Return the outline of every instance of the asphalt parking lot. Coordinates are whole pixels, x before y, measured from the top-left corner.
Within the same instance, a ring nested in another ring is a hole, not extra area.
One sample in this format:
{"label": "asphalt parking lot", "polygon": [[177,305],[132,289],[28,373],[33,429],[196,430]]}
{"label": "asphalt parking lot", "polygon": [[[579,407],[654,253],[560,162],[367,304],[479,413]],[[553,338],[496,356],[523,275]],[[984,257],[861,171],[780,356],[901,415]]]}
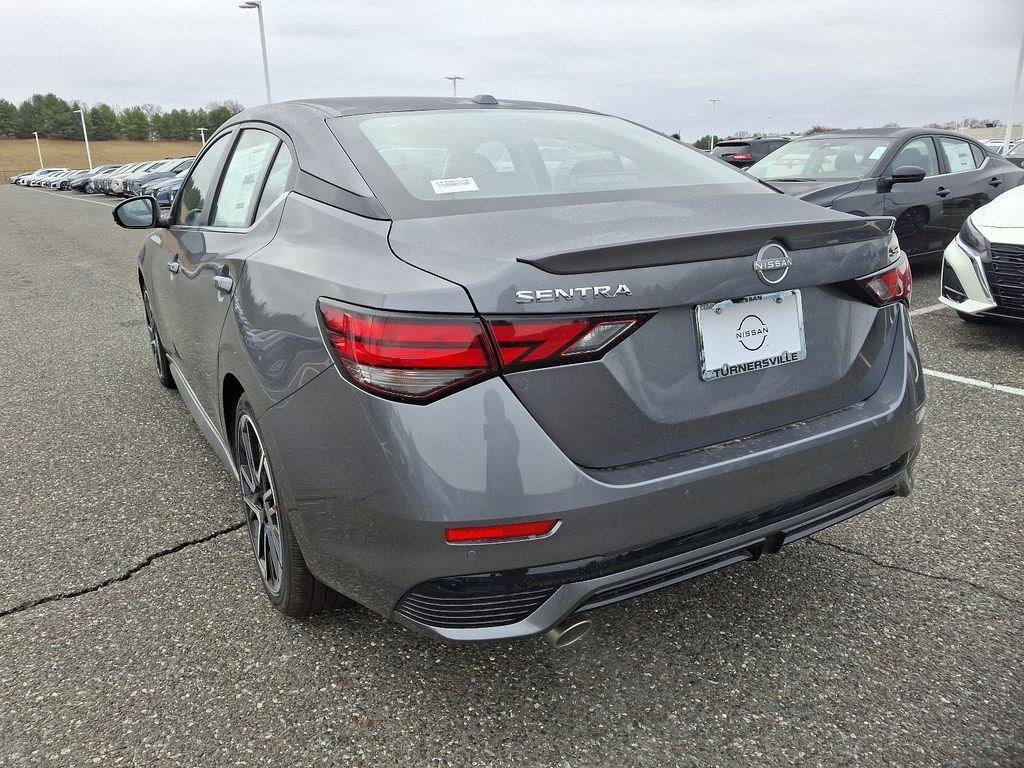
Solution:
{"label": "asphalt parking lot", "polygon": [[938,261],[915,262],[914,310],[930,398],[917,492],[772,556],[598,612],[596,629],[580,647],[558,653],[540,642],[449,648],[353,606],[303,623],[278,616],[260,593],[231,479],[202,439],[177,394],[160,388],[152,373],[133,262],[143,236],[114,227],[109,199],[0,186],[0,455],[3,588],[0,592],[0,765],[671,766],[1024,766],[1024,483],[1024,329],[1005,325],[967,325],[937,303]]}

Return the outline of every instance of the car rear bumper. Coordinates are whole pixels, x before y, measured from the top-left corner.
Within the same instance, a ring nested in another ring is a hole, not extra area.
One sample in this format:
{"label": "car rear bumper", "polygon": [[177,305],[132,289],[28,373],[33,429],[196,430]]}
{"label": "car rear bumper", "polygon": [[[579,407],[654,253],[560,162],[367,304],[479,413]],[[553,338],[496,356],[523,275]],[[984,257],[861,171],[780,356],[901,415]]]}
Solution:
{"label": "car rear bumper", "polygon": [[[897,329],[890,359],[880,387],[866,400],[815,418],[724,443],[650,461],[602,470],[582,468],[565,457],[501,379],[491,379],[426,406],[390,403],[357,390],[330,368],[260,416],[266,446],[276,464],[279,490],[309,566],[322,581],[371,608],[417,629],[454,641],[496,640],[539,634],[570,613],[594,608],[754,557],[865,510],[890,496],[910,491],[910,466],[920,441],[924,411],[924,384],[908,313],[903,306],[890,308]],[[543,539],[469,546],[445,543],[446,527],[559,519],[557,532]],[[448,601],[465,600],[462,614]],[[502,608],[495,617],[487,606]]]}
{"label": "car rear bumper", "polygon": [[452,642],[479,642],[537,636],[572,615],[604,607],[728,567],[758,559],[762,554],[778,552],[782,547],[866,511],[893,496],[908,496],[913,485],[915,450],[891,464],[801,502],[781,507],[645,548],[606,555],[582,561],[439,580],[415,588],[402,597],[394,615],[403,624]]}

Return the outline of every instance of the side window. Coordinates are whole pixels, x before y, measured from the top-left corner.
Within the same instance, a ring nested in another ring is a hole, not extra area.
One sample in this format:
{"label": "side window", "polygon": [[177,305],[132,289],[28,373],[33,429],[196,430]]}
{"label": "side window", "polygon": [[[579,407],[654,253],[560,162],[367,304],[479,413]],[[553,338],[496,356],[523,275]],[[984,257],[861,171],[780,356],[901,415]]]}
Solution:
{"label": "side window", "polygon": [[257,197],[267,168],[280,141],[275,135],[259,129],[247,129],[242,131],[230,158],[227,163],[210,222],[211,227],[247,227],[252,221]]}
{"label": "side window", "polygon": [[292,155],[287,145],[282,143],[268,175],[256,212],[256,218],[260,217],[273,203],[287,191],[287,184],[294,162]]}
{"label": "side window", "polygon": [[983,163],[985,159],[985,152],[979,147],[971,143],[970,147],[972,153],[974,157],[976,167],[980,168]]}
{"label": "side window", "polygon": [[938,162],[934,144],[930,138],[922,137],[908,142],[899,152],[890,165],[891,170],[903,166],[916,166],[924,169],[927,176],[938,175]]}
{"label": "side window", "polygon": [[975,169],[977,166],[971,149],[971,145],[966,141],[944,137],[939,137],[939,141],[948,164],[951,174]]}
{"label": "side window", "polygon": [[228,142],[224,136],[218,138],[193,168],[179,195],[181,202],[175,223],[187,226],[195,226],[201,222],[203,213],[213,191],[214,175],[228,146]]}

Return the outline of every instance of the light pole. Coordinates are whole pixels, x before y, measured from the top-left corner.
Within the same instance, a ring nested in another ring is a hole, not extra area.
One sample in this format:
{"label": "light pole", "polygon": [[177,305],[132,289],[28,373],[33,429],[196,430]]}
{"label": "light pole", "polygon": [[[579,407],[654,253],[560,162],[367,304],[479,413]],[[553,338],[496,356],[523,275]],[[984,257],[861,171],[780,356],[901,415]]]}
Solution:
{"label": "light pole", "polygon": [[90,170],[92,169],[91,155],[85,120],[84,119],[84,108],[73,110],[74,113],[80,114],[83,133],[87,155],[87,159]]}
{"label": "light pole", "polygon": [[1009,107],[1009,111],[1003,143],[1003,152],[1009,147],[1016,103],[1019,95],[1022,73],[1024,70],[1024,36],[1022,36],[1021,45],[1016,68],[1015,80],[1014,87]]}
{"label": "light pole", "polygon": [[205,131],[208,130],[204,127],[199,128],[195,129],[200,132],[202,145],[205,146]]}
{"label": "light pole", "polygon": [[248,0],[242,3],[238,7],[242,9],[256,9],[258,14],[264,73],[267,104],[272,103],[265,32],[261,0]]}
{"label": "light pole", "polygon": [[772,130],[771,123],[773,116],[769,114],[766,118],[768,122],[768,135],[771,135]]}
{"label": "light pole", "polygon": [[39,159],[40,169],[44,168],[43,167],[43,161],[42,157],[40,144],[39,139],[38,132],[33,132],[35,139],[37,148],[37,152]]}
{"label": "light pole", "polygon": [[453,98],[457,96],[457,81],[466,79],[464,77],[455,75],[445,76],[444,79],[451,81],[452,85],[453,94]]}
{"label": "light pole", "polygon": [[717,103],[721,100],[716,98],[717,99],[709,99],[713,106],[711,127],[712,127],[709,151],[713,149],[715,145],[716,132],[716,119]]}

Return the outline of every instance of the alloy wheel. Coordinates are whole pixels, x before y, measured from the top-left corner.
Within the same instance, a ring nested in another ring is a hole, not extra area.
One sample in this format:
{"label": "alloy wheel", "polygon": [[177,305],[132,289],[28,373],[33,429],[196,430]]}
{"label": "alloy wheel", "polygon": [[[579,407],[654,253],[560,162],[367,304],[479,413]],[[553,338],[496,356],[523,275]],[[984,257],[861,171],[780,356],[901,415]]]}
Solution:
{"label": "alloy wheel", "polygon": [[237,451],[241,490],[249,535],[256,561],[266,588],[273,595],[279,594],[282,586],[282,543],[281,520],[268,457],[254,422],[248,414],[243,414],[239,420],[237,438],[238,444]]}

